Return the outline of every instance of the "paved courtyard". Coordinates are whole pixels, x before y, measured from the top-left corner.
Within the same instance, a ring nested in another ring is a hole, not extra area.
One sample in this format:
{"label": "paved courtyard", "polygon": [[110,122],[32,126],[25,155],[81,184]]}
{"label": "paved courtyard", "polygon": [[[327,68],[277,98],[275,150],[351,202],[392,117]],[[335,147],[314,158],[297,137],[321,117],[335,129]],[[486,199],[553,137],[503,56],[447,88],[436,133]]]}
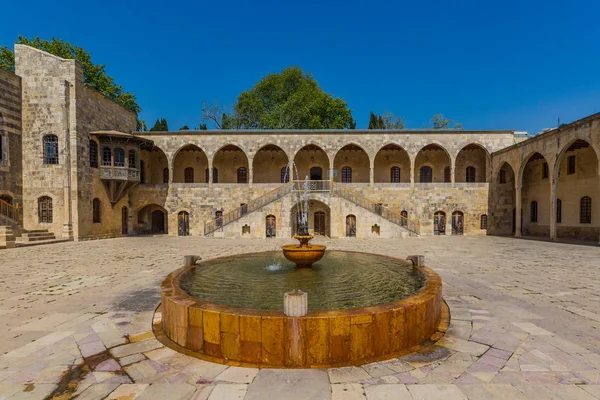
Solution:
{"label": "paved courtyard", "polygon": [[231,367],[210,363],[176,353],[155,340],[150,330],[154,311],[159,301],[159,283],[168,273],[182,265],[183,254],[197,254],[205,258],[252,251],[275,249],[291,240],[206,239],[194,237],[139,237],[0,250],[0,399],[78,398],[85,399],[332,399],[600,399],[600,247],[492,237],[438,237],[380,240],[341,239],[320,241],[332,249],[353,249],[401,257],[424,253],[427,265],[437,271],[444,279],[444,296],[451,308],[451,327],[445,338],[427,352],[358,367],[323,370],[284,370]]}

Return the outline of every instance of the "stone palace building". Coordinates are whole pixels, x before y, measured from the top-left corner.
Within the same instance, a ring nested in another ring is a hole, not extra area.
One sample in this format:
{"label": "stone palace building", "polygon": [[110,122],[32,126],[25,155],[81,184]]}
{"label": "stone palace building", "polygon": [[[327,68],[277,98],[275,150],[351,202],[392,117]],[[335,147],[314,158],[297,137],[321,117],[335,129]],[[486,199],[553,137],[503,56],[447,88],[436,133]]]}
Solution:
{"label": "stone palace building", "polygon": [[16,74],[0,71],[0,226],[0,237],[17,236],[17,243],[56,238],[79,240],[141,234],[156,234],[234,237],[291,237],[295,228],[299,197],[308,190],[309,228],[312,234],[333,237],[401,237],[409,235],[520,235],[598,240],[600,233],[600,113],[533,137],[514,131],[441,130],[195,131],[163,132],[136,132],[136,115],[84,85],[81,66],[75,61],[63,59],[24,45],[15,45]]}

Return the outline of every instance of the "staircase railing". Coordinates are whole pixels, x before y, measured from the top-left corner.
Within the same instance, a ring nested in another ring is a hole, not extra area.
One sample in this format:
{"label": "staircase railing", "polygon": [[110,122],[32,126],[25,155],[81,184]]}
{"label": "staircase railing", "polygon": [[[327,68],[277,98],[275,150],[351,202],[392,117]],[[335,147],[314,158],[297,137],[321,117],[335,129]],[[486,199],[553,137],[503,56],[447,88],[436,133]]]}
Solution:
{"label": "staircase railing", "polygon": [[294,182],[290,182],[284,184],[273,190],[253,200],[246,204],[226,213],[219,217],[209,222],[205,223],[204,228],[204,234],[207,235],[233,222],[250,213],[255,211],[272,202],[286,195],[291,192]]}
{"label": "staircase railing", "polygon": [[21,212],[20,208],[18,206],[14,206],[11,204],[3,200],[0,200],[0,215],[1,215],[12,220],[16,223],[19,224]]}
{"label": "staircase railing", "polygon": [[370,200],[359,193],[341,184],[333,184],[333,192],[339,196],[356,204],[378,215],[395,224],[400,226],[417,235],[420,235],[420,221],[416,220],[410,220],[400,214],[396,213],[381,205]]}

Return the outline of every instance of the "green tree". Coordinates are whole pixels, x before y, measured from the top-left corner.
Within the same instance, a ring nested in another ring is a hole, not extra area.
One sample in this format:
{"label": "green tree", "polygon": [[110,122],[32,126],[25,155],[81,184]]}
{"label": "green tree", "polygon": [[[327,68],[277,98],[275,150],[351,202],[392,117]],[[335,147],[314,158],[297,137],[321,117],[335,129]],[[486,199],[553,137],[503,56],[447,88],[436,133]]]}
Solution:
{"label": "green tree", "polygon": [[289,67],[276,74],[272,73],[263,78],[250,89],[241,93],[233,107],[233,111],[229,114],[223,114],[221,120],[221,129],[354,129],[356,125],[351,112],[348,108],[346,102],[323,91],[311,74],[305,74],[299,67]]}
{"label": "green tree", "polygon": [[207,124],[203,123],[201,125],[200,123],[199,130],[207,130],[208,128],[207,129]]}
{"label": "green tree", "polygon": [[138,119],[137,122],[137,129],[135,129],[139,132],[143,132],[147,131],[146,121]]}
{"label": "green tree", "polygon": [[368,129],[378,129],[378,119],[376,115],[371,111],[370,113],[370,117],[369,122]]}
{"label": "green tree", "polygon": [[154,125],[150,130],[151,131],[168,131],[168,126],[167,122],[165,118],[161,118],[163,119],[157,119]]}
{"label": "green tree", "polygon": [[184,127],[179,128],[180,131],[187,130],[189,130],[189,127],[186,125],[182,126]]}
{"label": "green tree", "polygon": [[404,122],[403,117],[397,117],[391,113],[384,111],[382,115],[378,115],[370,111],[370,118],[369,122],[368,129],[404,129]]}
{"label": "green tree", "polygon": [[463,129],[462,124],[454,121],[447,118],[442,114],[437,114],[432,117],[430,121],[431,129],[452,129],[461,130]]}
{"label": "green tree", "polygon": [[[83,79],[85,84],[89,87],[99,91],[125,108],[137,114],[141,111],[141,107],[137,103],[136,96],[129,92],[125,92],[122,86],[116,83],[112,77],[108,76],[105,70],[105,65],[99,64],[94,64],[91,59],[91,54],[82,48],[57,38],[52,37],[51,40],[43,40],[38,37],[30,38],[19,36],[16,43],[30,46],[47,52],[66,59],[76,59],[81,63],[83,71]],[[5,46],[0,46],[0,68],[14,73],[14,52]]]}

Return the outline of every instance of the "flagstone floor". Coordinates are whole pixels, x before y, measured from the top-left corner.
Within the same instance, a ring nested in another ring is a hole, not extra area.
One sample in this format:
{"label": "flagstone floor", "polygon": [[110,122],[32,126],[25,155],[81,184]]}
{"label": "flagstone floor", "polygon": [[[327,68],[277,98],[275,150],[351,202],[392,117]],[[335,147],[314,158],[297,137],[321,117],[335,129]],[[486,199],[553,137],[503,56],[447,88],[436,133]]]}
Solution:
{"label": "flagstone floor", "polygon": [[184,356],[162,346],[150,332],[154,311],[159,301],[159,281],[182,264],[184,254],[196,254],[206,258],[260,250],[273,250],[290,240],[273,240],[183,238],[179,237],[137,237],[0,250],[0,399],[76,398],[81,399],[331,399],[536,399],[600,399],[600,247],[494,237],[439,237],[380,240],[343,239],[318,241],[333,249],[351,249],[403,257],[412,254],[425,254],[427,266],[438,272],[444,280],[444,296],[450,307],[452,320],[447,336],[427,352],[363,366],[323,370],[284,370],[229,367]]}

